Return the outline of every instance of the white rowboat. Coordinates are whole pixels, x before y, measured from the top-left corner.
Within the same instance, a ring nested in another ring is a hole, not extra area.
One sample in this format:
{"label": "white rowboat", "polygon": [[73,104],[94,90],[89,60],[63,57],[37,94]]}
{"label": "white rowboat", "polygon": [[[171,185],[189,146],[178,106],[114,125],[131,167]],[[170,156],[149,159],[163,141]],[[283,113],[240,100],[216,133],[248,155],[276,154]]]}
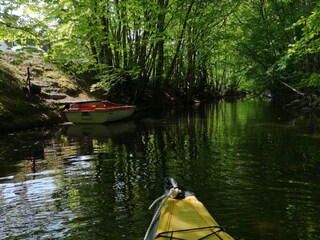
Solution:
{"label": "white rowboat", "polygon": [[73,123],[102,123],[118,121],[130,117],[134,112],[137,106],[133,105],[120,105],[112,104],[108,102],[100,101],[94,101],[90,102],[72,104],[68,110],[67,108],[64,112],[66,116],[67,120]]}

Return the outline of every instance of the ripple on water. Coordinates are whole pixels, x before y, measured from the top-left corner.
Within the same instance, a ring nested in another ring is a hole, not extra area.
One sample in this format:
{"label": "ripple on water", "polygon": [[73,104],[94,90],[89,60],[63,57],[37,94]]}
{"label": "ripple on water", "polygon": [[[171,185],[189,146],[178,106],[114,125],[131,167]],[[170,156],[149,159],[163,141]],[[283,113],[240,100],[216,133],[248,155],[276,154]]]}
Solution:
{"label": "ripple on water", "polygon": [[[41,239],[60,238],[66,235],[70,228],[68,227],[69,221],[75,218],[69,208],[62,206],[63,202],[61,198],[55,195],[59,183],[55,176],[49,176],[46,175],[51,175],[56,171],[45,171],[45,172],[34,174],[28,174],[28,177],[33,176],[33,177],[46,176],[47,177],[33,179],[22,182],[10,183],[0,183],[0,203],[1,207],[0,230],[0,239],[12,238],[19,239],[33,239],[37,236],[42,236]],[[14,179],[12,178],[1,179],[3,180]]]}

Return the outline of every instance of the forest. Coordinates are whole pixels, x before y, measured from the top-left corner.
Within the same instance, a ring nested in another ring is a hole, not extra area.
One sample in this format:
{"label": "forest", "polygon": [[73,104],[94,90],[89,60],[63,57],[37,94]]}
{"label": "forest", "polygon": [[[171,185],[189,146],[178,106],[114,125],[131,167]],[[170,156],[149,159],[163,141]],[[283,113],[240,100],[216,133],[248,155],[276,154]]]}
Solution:
{"label": "forest", "polygon": [[71,75],[90,83],[91,91],[102,93],[111,99],[116,96],[127,102],[140,102],[152,100],[153,104],[161,104],[165,102],[185,102],[200,101],[247,93],[281,98],[294,95],[299,98],[311,99],[319,102],[320,84],[320,2],[312,0],[129,0],[0,0],[0,41],[5,41],[9,46],[22,45],[32,45],[45,50],[43,57]]}

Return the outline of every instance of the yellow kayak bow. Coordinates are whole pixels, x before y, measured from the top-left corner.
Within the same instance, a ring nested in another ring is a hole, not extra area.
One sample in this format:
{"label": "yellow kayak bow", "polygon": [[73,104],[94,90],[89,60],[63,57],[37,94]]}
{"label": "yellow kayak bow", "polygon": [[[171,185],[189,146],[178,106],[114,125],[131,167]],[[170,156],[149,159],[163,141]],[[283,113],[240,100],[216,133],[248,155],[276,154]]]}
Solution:
{"label": "yellow kayak bow", "polygon": [[[149,228],[145,236],[144,240],[152,240],[157,239],[162,240],[166,239],[189,240],[205,239],[212,240],[230,240],[234,239],[223,230],[213,218],[201,202],[197,200],[193,193],[187,191],[183,191],[179,189],[177,184],[173,178],[165,178],[165,194],[161,197],[157,199],[157,207]],[[150,207],[154,205],[153,203]]]}

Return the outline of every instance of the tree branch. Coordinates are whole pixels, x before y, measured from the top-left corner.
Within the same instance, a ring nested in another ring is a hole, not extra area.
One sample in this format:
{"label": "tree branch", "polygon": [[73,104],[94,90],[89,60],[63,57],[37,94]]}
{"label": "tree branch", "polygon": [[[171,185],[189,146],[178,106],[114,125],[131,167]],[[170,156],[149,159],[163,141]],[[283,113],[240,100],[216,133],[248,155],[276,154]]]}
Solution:
{"label": "tree branch", "polygon": [[294,92],[301,96],[305,96],[305,94],[299,91],[286,83],[280,80],[279,81],[279,82]]}

